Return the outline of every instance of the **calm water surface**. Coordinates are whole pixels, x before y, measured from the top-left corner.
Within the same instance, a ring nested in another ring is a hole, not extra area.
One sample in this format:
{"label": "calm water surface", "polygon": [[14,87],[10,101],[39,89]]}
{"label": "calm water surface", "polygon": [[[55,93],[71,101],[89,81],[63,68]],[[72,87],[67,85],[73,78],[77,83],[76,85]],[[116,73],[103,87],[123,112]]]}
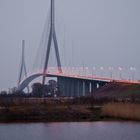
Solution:
{"label": "calm water surface", "polygon": [[140,123],[138,122],[90,122],[74,123],[76,122],[72,123],[24,123],[12,123],[8,124],[2,123],[0,125],[0,140],[140,140]]}

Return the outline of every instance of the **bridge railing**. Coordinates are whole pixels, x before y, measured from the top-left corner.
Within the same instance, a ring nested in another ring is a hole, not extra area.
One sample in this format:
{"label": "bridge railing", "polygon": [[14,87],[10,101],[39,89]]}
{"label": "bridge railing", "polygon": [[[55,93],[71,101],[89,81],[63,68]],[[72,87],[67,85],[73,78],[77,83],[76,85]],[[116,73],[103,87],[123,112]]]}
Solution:
{"label": "bridge railing", "polygon": [[[124,80],[133,81],[137,81],[140,79],[136,78],[138,74],[138,70],[136,68],[132,67],[128,68],[120,67],[113,68],[115,67],[94,67],[96,66],[90,67],[70,67],[66,66],[68,67],[62,67],[62,74],[72,76],[82,76],[91,77],[95,78],[96,77],[112,79],[117,80]],[[60,73],[58,69],[58,67],[48,67],[48,70],[47,68],[46,73],[58,74]],[[38,70],[34,73],[42,73],[43,70]]]}

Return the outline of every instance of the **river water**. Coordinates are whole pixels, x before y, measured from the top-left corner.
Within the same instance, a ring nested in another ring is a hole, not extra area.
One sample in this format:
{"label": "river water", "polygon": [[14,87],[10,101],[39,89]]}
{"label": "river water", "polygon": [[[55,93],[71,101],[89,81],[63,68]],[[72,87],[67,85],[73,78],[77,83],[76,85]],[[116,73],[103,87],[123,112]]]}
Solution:
{"label": "river water", "polygon": [[77,122],[73,122],[71,123],[1,123],[0,126],[0,140],[140,140],[140,123],[138,122]]}

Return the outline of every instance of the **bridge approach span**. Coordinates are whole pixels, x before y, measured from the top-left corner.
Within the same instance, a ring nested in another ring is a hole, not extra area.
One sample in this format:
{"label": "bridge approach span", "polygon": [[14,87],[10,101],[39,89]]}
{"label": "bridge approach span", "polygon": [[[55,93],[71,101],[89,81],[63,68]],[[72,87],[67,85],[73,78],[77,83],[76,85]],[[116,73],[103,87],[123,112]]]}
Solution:
{"label": "bridge approach span", "polygon": [[[104,82],[102,83],[107,83],[113,81],[110,79],[105,78],[91,77],[86,76],[74,75],[69,74],[57,73],[48,73],[44,76],[49,77],[56,77],[60,80],[59,81],[62,79],[67,79],[68,82],[69,78],[71,81],[71,79],[75,80],[86,81],[92,81],[100,83]],[[18,91],[21,91],[25,89],[29,84],[30,83],[35,79],[40,77],[43,76],[43,73],[35,73],[27,77],[22,81],[20,83],[18,87]]]}

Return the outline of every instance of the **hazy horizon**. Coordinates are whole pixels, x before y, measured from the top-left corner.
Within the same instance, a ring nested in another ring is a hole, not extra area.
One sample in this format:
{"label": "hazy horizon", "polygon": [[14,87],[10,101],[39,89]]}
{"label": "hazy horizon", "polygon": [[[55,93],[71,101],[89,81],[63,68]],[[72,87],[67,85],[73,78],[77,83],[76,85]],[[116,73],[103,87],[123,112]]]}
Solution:
{"label": "hazy horizon", "polygon": [[[120,66],[128,69],[131,67],[136,67],[137,73],[137,79],[140,79],[140,66],[139,62],[140,42],[140,15],[139,17],[140,9],[140,1],[138,0],[92,0],[55,0],[56,10],[56,31],[58,39],[59,49],[62,60],[62,65],[67,64],[65,65],[78,66],[86,66],[107,67],[111,66],[116,68]],[[19,73],[20,62],[21,56],[21,41],[25,39],[26,45],[26,62],[28,73],[32,70],[33,65],[41,37],[48,12],[49,12],[50,0],[7,0],[3,1],[0,1],[0,16],[1,20],[0,25],[0,68],[1,66],[0,75],[0,90],[6,90],[17,85],[17,81]],[[64,42],[65,44],[65,51],[64,48]]]}

